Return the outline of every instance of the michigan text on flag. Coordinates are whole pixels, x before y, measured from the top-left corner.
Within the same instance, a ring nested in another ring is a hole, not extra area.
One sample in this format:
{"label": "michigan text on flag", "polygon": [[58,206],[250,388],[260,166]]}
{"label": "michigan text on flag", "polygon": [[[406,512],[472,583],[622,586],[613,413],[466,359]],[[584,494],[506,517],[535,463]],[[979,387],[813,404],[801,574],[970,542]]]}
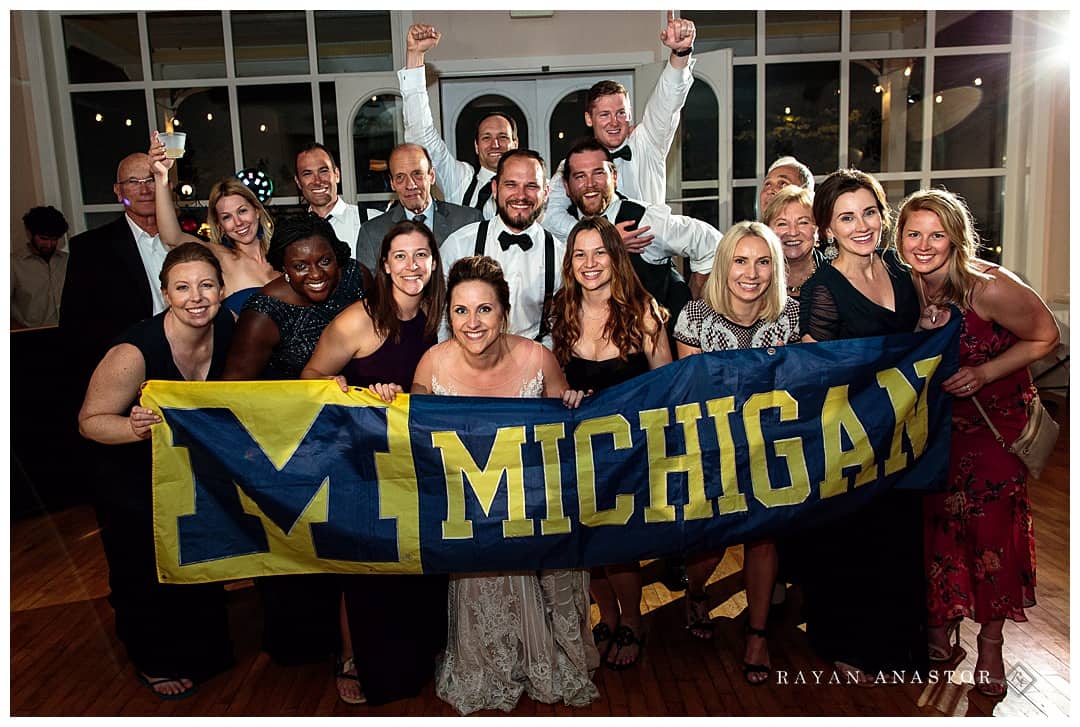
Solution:
{"label": "michigan text on flag", "polygon": [[458,572],[591,566],[709,548],[795,531],[845,514],[891,487],[926,489],[940,485],[947,467],[950,400],[939,383],[956,370],[956,323],[936,332],[700,355],[667,366],[586,399],[579,410],[567,410],[556,400],[400,396],[391,406],[365,391],[342,392],[330,381],[218,383],[148,382],[142,400],[165,419],[154,431],[154,515],[159,577],[172,583],[302,572]]}

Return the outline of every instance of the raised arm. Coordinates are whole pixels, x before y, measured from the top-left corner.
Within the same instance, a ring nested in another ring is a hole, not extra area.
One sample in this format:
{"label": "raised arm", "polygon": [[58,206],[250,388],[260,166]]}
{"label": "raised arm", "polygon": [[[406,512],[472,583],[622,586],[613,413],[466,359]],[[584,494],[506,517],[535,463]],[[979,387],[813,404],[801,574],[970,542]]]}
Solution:
{"label": "raised arm", "polygon": [[406,38],[406,67],[398,71],[399,88],[402,93],[405,141],[423,146],[430,156],[436,175],[436,182],[442,191],[445,200],[462,205],[462,199],[475,172],[472,166],[453,157],[443,139],[436,129],[431,111],[425,76],[425,62],[426,52],[437,46],[441,35],[432,25],[416,24],[409,27]]}
{"label": "raised arm", "polygon": [[645,134],[650,145],[665,159],[670,149],[680,119],[680,115],[693,82],[691,56],[678,56],[674,53],[691,48],[696,34],[696,28],[692,20],[674,18],[673,11],[669,11],[668,25],[661,34],[661,42],[672,51],[667,63],[647,103],[639,124],[635,130],[636,134]]}
{"label": "raised arm", "polygon": [[145,362],[141,353],[136,347],[129,344],[120,344],[110,349],[94,371],[78,419],[80,433],[86,438],[104,444],[121,444],[137,442],[150,436],[150,426],[161,421],[153,411],[130,403],[137,399],[141,385],[145,377]]}
{"label": "raised arm", "polygon": [[179,224],[173,202],[171,185],[169,179],[169,171],[176,161],[165,157],[165,147],[156,130],[152,133],[149,151],[151,166],[155,180],[155,203],[156,219],[160,239],[169,249],[186,242],[194,242],[203,243],[203,240],[183,232]]}

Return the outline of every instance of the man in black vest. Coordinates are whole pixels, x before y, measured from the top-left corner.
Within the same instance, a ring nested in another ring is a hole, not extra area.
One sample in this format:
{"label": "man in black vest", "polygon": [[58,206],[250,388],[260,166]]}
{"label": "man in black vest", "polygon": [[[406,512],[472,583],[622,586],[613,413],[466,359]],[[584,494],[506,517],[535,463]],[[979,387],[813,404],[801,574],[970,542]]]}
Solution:
{"label": "man in black vest", "polygon": [[[594,139],[586,139],[579,142],[569,151],[563,167],[563,182],[572,204],[568,211],[572,217],[603,215],[614,224],[632,221],[630,229],[648,225],[654,238],[640,253],[630,253],[631,261],[643,285],[670,313],[669,329],[673,327],[679,313],[691,297],[697,298],[712,267],[716,248],[722,234],[714,227],[696,218],[672,214],[669,208],[626,198],[616,191],[618,175],[608,149]],[[689,286],[676,269],[673,259],[676,255],[688,258],[691,272]]]}

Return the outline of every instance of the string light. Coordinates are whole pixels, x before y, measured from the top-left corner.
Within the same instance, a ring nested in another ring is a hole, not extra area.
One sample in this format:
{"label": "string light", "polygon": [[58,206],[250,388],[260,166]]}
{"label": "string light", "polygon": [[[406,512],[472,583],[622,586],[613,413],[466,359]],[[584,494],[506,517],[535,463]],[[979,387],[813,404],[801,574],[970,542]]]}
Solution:
{"label": "string light", "polygon": [[268,128],[266,124],[260,124],[259,127],[259,131],[264,133],[266,132]]}
{"label": "string light", "polygon": [[207,113],[206,117],[207,119],[207,121],[213,121],[213,117],[214,118],[212,113]]}
{"label": "string light", "polygon": [[103,116],[100,112],[95,115],[95,121],[100,122],[98,123],[103,122]]}
{"label": "string light", "polygon": [[982,81],[981,77],[976,77],[973,82],[976,87],[977,85],[977,87],[982,85]]}

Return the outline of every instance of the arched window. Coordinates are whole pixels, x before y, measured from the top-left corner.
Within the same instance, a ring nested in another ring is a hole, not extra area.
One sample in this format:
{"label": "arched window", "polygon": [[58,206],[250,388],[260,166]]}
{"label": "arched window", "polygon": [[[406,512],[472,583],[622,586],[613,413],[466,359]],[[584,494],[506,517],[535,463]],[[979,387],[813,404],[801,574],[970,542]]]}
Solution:
{"label": "arched window", "polygon": [[525,115],[515,103],[505,96],[486,94],[471,100],[460,113],[455,129],[457,158],[478,167],[478,159],[474,146],[476,127],[480,120],[492,113],[501,112],[511,117],[517,125],[518,143],[519,148],[529,148],[529,130]]}
{"label": "arched window", "polygon": [[402,114],[401,100],[399,96],[390,93],[373,96],[359,108],[353,120],[352,133],[357,193],[390,193],[387,163],[390,153],[395,146],[403,141]]}

